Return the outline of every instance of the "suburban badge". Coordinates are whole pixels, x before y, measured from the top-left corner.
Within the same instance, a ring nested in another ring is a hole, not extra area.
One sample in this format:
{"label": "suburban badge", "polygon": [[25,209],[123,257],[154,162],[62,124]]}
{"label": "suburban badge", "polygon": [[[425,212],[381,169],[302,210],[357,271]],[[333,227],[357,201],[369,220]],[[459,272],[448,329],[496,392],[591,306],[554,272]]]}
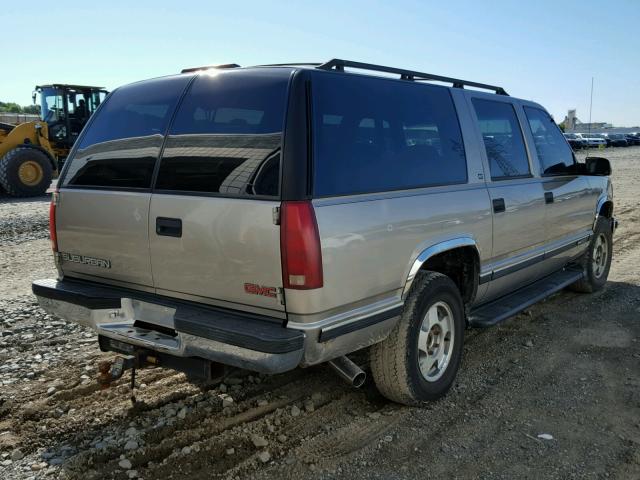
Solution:
{"label": "suburban badge", "polygon": [[61,251],[61,255],[63,262],[70,262],[93,266],[95,267],[109,269],[111,268],[111,262],[108,260],[97,258],[81,255],[62,252]]}

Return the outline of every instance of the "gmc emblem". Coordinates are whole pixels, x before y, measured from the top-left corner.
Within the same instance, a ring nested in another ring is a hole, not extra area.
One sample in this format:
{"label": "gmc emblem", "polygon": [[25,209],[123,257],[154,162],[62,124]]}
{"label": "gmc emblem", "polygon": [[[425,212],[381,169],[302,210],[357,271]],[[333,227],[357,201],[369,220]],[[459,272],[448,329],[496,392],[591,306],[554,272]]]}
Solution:
{"label": "gmc emblem", "polygon": [[277,289],[274,287],[270,287],[249,283],[245,283],[244,286],[245,293],[250,294],[258,295],[267,297],[276,298],[277,296]]}

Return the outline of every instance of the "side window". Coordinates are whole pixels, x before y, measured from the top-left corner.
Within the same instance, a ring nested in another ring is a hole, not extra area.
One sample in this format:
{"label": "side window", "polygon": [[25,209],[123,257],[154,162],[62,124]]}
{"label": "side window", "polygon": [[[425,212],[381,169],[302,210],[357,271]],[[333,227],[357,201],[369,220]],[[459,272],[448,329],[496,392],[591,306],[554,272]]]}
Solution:
{"label": "side window", "polygon": [[529,107],[523,107],[533,136],[536,149],[541,168],[542,174],[559,174],[566,173],[570,167],[574,164],[573,152],[557,126],[549,114],[541,109]]}
{"label": "side window", "polygon": [[63,182],[63,186],[150,189],[153,170],[162,144],[164,134],[177,103],[189,80],[187,75],[153,80],[133,84],[122,87],[113,92],[93,120],[81,139],[74,156],[68,159],[68,165]]}
{"label": "side window", "polygon": [[179,108],[166,143],[155,187],[158,190],[203,193],[231,196],[278,196],[280,181],[280,153],[288,80],[286,73],[266,73],[225,72],[214,76],[201,74],[194,82]]}
{"label": "side window", "polygon": [[526,151],[520,126],[513,106],[509,103],[474,98],[472,100],[478,121],[490,167],[491,179],[497,180],[522,177],[531,175]]}
{"label": "side window", "polygon": [[456,112],[448,88],[416,84],[394,80],[351,75],[331,74],[316,72],[312,83],[313,103],[313,183],[315,196],[329,196],[408,189],[434,185],[461,183],[467,182],[466,158]]}

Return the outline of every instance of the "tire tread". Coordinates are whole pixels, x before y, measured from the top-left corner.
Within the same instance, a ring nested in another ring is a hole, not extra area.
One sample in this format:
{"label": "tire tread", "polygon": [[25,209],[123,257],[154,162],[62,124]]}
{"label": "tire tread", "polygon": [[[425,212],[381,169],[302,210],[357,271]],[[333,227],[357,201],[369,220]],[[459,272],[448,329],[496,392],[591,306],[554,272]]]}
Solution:
{"label": "tire tread", "polygon": [[370,364],[373,378],[378,389],[382,395],[388,399],[402,404],[414,406],[422,404],[413,390],[407,370],[407,363],[409,359],[409,341],[411,337],[411,318],[417,313],[418,303],[424,292],[430,290],[435,282],[448,282],[455,287],[450,278],[438,272],[426,271],[419,271],[416,275],[410,293],[407,298],[401,318],[385,340],[372,346],[370,350]]}

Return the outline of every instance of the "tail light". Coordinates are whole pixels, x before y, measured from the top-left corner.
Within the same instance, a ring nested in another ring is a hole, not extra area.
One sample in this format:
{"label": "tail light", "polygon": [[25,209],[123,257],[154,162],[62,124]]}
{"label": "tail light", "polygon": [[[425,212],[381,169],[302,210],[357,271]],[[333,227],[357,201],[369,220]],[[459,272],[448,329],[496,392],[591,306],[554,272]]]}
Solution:
{"label": "tail light", "polygon": [[58,251],[57,239],[56,228],[56,208],[58,201],[58,192],[56,191],[52,193],[49,214],[49,230],[52,247],[53,251],[56,252]]}
{"label": "tail light", "polygon": [[317,223],[312,204],[308,201],[286,201],[282,203],[281,216],[281,251],[284,288],[302,290],[319,288],[323,287],[323,275],[321,249]]}

